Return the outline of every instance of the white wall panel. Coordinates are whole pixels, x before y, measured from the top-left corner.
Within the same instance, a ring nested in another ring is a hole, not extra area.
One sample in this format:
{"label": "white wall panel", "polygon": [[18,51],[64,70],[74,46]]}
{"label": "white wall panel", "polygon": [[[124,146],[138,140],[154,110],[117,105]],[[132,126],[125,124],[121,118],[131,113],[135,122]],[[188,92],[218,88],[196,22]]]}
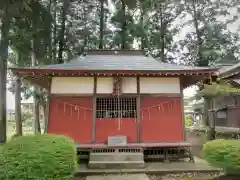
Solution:
{"label": "white wall panel", "polygon": [[140,93],[147,94],[167,93],[179,93],[181,92],[180,87],[180,82],[178,77],[141,77],[140,80]]}
{"label": "white wall panel", "polygon": [[98,78],[97,79],[97,94],[112,94],[113,92],[113,78],[111,77],[100,77]]}
{"label": "white wall panel", "polygon": [[92,94],[94,90],[94,78],[92,77],[53,77],[52,80],[51,89],[51,93],[56,94]]}
{"label": "white wall panel", "polygon": [[126,77],[122,78],[122,93],[137,93],[137,78],[135,77]]}

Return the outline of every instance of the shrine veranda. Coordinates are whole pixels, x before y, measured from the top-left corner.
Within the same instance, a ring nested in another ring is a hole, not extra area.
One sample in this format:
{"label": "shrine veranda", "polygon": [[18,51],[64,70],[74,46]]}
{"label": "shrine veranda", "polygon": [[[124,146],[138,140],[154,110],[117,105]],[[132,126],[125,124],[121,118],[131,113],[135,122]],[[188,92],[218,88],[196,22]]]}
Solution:
{"label": "shrine veranda", "polygon": [[[75,142],[81,156],[81,158],[89,158],[89,153],[94,152],[142,152],[145,158],[161,158],[168,162],[167,155],[172,154],[173,159],[177,153],[181,156],[185,156],[186,151],[181,151],[187,149],[187,153],[191,155],[188,150],[191,144],[185,141],[183,98],[183,89],[207,77],[214,75],[217,69],[211,68],[196,67],[162,63],[149,56],[146,56],[143,51],[131,50],[89,50],[86,55],[77,58],[65,64],[59,64],[28,68],[22,67],[14,67],[10,68],[15,75],[32,84],[47,89],[49,98],[48,101],[48,117],[46,121],[48,133],[64,135],[71,137]],[[115,141],[109,146],[109,139],[114,139],[115,136]]]}

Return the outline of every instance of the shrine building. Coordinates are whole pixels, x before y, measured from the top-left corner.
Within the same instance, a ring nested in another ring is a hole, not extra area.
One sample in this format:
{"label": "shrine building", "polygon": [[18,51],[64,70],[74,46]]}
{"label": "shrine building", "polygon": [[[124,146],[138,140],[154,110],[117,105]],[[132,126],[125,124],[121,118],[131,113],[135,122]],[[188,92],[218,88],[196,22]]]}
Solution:
{"label": "shrine building", "polygon": [[[141,163],[145,155],[153,155],[156,150],[162,151],[163,148],[187,148],[191,145],[185,141],[185,131],[183,101],[183,89],[192,85],[203,79],[212,75],[217,71],[212,68],[195,67],[164,63],[158,61],[139,50],[88,50],[85,55],[77,58],[64,64],[58,64],[27,68],[17,67],[10,68],[13,73],[34,85],[37,85],[48,90],[50,97],[47,124],[47,132],[50,133],[68,136],[72,138],[82,153],[82,156],[86,156],[92,161],[98,161],[91,158],[91,153],[100,153],[118,152],[132,152],[141,153]],[[162,153],[162,157],[167,160],[166,153]]]}

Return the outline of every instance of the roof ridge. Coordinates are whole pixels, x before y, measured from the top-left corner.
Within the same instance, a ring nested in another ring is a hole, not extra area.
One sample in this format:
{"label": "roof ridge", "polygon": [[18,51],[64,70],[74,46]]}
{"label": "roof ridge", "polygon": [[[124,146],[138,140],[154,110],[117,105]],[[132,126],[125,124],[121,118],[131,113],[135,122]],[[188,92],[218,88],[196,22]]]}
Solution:
{"label": "roof ridge", "polygon": [[168,62],[162,62],[151,56],[142,56],[136,55],[132,56],[124,55],[119,56],[111,55],[89,55],[85,56],[80,56],[76,57],[70,61],[67,62],[62,64],[53,64],[41,66],[33,67],[30,68],[43,69],[53,69],[58,70],[56,69],[69,70],[93,70],[97,71],[106,70],[110,70],[119,71],[123,70],[144,71],[170,71],[193,70],[216,69],[216,68],[190,66],[188,66],[180,64]]}

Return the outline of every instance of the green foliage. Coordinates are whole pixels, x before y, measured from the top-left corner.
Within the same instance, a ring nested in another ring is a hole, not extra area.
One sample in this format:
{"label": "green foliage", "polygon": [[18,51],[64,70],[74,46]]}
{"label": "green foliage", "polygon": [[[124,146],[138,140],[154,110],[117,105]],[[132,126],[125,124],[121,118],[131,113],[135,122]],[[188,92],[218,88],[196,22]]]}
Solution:
{"label": "green foliage", "polygon": [[25,122],[32,122],[33,120],[33,113],[30,109],[24,108],[22,108],[22,121]]}
{"label": "green foliage", "polygon": [[[182,52],[179,54],[184,62],[188,64],[202,66],[208,66],[211,64],[216,62],[234,60],[232,59],[238,60],[239,52],[238,43],[239,35],[228,30],[228,25],[235,22],[238,18],[235,16],[230,16],[231,7],[236,7],[236,3],[231,0],[227,2],[221,0],[217,1],[207,0],[202,0],[200,1],[184,1],[186,2],[185,6],[186,8],[184,13],[188,14],[192,18],[184,18],[182,19],[184,26],[193,26],[194,31],[189,31],[183,40],[180,41],[180,46],[184,52]],[[219,22],[219,16],[226,20],[220,20]]]}
{"label": "green foliage", "polygon": [[236,88],[230,85],[229,83],[223,81],[218,83],[214,82],[210,85],[206,84],[204,84],[203,89],[198,92],[197,95],[197,96],[202,97],[211,98],[221,96],[227,95],[233,93],[239,93],[240,91],[240,89],[238,88]]}
{"label": "green foliage", "polygon": [[184,8],[184,4],[180,1],[175,1],[169,0],[171,1],[151,1],[150,5],[147,2],[148,16],[144,18],[144,26],[143,24],[144,32],[144,36],[146,36],[145,40],[147,40],[146,44],[148,49],[150,50],[152,56],[160,59],[160,61],[168,62],[172,62],[174,58],[174,55],[179,49],[174,41],[174,37],[179,33],[180,27],[177,23],[173,23],[175,20],[183,15]]}
{"label": "green foliage", "polygon": [[[108,4],[108,0],[104,0],[104,11],[103,18],[100,12],[100,1],[82,1],[72,0],[66,10],[66,24],[64,36],[64,52],[68,56],[64,56],[64,60],[69,60],[82,53],[85,46],[91,49],[97,49],[99,42],[99,35],[100,19],[104,19],[103,31],[104,33],[104,49],[120,48],[123,37],[122,29],[125,21],[125,35],[124,39],[126,48],[133,48],[136,44],[140,47],[147,48],[155,58],[164,57],[164,61],[174,62],[176,56],[181,58],[185,64],[202,64],[197,61],[198,52],[201,51],[202,60],[208,62],[233,59],[238,60],[236,56],[239,49],[237,43],[238,35],[227,30],[227,24],[237,21],[237,15],[231,19],[227,18],[232,7],[238,7],[240,3],[233,0],[229,0],[227,3],[222,0],[218,1],[211,1],[207,0],[197,1],[179,1],[171,0],[165,1],[143,0],[136,1],[118,0],[113,0],[113,4]],[[33,34],[38,38],[36,40],[38,64],[48,64],[56,61],[59,48],[59,39],[62,34],[61,23],[64,3],[60,1],[55,2],[42,0],[38,1],[26,1],[20,2],[12,8],[13,21],[11,29],[10,39],[11,47],[14,52],[9,61],[15,65],[15,55],[17,51],[21,56],[18,65],[25,66],[31,65],[30,54],[30,41]],[[194,31],[187,33],[183,40],[176,40],[183,27],[190,25],[195,27]],[[36,29],[32,28],[32,19],[36,17]],[[225,20],[218,21],[219,16],[223,16]],[[198,27],[198,32],[195,26],[197,21]],[[21,7],[17,12],[15,7]],[[182,22],[177,23],[181,18]],[[123,9],[123,4],[125,4],[125,9]]]}
{"label": "green foliage", "polygon": [[[31,127],[32,126],[33,118],[34,120],[33,113],[30,109],[24,108],[22,108],[21,112],[22,120],[23,124]],[[8,117],[8,122],[12,124],[15,124],[15,117],[16,116],[12,115]]]}
{"label": "green foliage", "polygon": [[42,135],[38,134],[39,135],[31,135],[19,137],[15,137],[4,145],[3,146],[0,152],[0,180],[68,180],[72,176],[76,169],[77,162],[77,158],[75,146],[73,141],[66,137],[46,134]]}
{"label": "green foliage", "polygon": [[212,165],[216,167],[223,168],[226,172],[228,174],[240,174],[240,141],[238,140],[227,140],[219,139],[217,140],[211,141],[206,143],[203,148],[203,150],[204,158]]}
{"label": "green foliage", "polygon": [[193,123],[192,116],[190,114],[186,114],[188,115],[185,115],[185,127],[189,127],[193,125]]}

